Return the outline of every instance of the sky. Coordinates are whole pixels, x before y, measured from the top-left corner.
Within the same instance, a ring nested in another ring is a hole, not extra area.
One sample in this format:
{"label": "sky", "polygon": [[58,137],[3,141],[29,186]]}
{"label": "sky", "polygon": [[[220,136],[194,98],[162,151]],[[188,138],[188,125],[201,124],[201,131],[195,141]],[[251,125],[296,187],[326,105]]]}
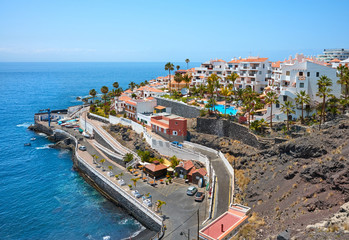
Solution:
{"label": "sky", "polygon": [[201,62],[211,59],[219,58],[229,60],[235,57],[257,56],[266,57],[273,61],[282,60],[297,53],[303,53],[307,55],[321,54],[324,48],[349,48],[349,20],[347,12],[349,8],[349,0],[330,0],[254,1],[228,0],[230,1],[182,0],[173,1],[165,0],[48,0],[0,0],[0,62],[153,62],[184,61],[187,57],[193,62]]}

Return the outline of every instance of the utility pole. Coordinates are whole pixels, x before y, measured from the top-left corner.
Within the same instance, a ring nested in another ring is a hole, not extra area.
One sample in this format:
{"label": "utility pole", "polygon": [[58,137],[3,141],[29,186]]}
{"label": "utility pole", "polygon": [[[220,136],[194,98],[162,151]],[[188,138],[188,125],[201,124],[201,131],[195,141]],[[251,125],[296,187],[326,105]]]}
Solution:
{"label": "utility pole", "polygon": [[197,211],[197,240],[199,240],[199,208]]}

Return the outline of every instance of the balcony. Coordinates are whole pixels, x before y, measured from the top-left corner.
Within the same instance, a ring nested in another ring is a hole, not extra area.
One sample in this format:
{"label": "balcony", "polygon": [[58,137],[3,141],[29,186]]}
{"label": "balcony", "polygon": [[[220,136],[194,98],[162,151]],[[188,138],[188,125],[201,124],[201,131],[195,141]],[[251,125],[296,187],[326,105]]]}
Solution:
{"label": "balcony", "polygon": [[300,76],[296,78],[297,82],[298,80],[301,81],[305,81],[306,79],[306,77],[304,76]]}

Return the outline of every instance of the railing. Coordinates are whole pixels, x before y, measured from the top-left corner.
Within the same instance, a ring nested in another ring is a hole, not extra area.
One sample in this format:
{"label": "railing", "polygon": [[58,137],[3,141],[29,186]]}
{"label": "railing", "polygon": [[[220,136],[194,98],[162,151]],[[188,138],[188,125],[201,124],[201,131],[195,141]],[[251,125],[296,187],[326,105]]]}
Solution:
{"label": "railing", "polygon": [[76,155],[78,160],[86,167],[116,191],[120,193],[124,198],[135,205],[147,215],[151,218],[157,223],[161,226],[162,226],[162,218],[158,215],[146,207],[131,195],[123,189],[100,173],[93,168],[87,163],[85,161],[82,157],[79,156],[77,151],[76,150]]}
{"label": "railing", "polygon": [[109,118],[106,118],[92,113],[88,113],[92,116],[98,118],[105,121],[109,122]]}
{"label": "railing", "polygon": [[219,151],[219,155],[225,165],[225,166],[229,172],[232,178],[232,184],[231,188],[232,188],[231,194],[232,194],[231,200],[233,200],[234,194],[234,184],[235,186],[234,177],[234,170],[232,166],[221,151]]}
{"label": "railing", "polygon": [[97,142],[95,140],[94,145],[101,150],[109,155],[110,155],[121,160],[123,159],[123,156],[114,152],[113,152],[107,148],[103,146]]}

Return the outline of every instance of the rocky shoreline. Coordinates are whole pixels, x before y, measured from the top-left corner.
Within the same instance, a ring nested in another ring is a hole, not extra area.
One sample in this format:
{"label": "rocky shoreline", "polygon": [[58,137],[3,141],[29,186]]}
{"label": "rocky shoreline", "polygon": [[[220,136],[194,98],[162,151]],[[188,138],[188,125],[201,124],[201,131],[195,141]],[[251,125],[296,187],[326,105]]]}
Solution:
{"label": "rocky shoreline", "polygon": [[[33,125],[29,125],[28,129],[37,133],[43,133],[47,135],[48,140],[49,140],[55,144],[49,146],[52,148],[57,149],[67,149],[73,152],[71,158],[73,162],[73,169],[90,185],[100,193],[100,194],[120,208],[128,214],[134,217],[144,225],[144,224],[148,225],[138,216],[137,216],[126,208],[121,203],[111,196],[94,181],[86,172],[81,170],[77,163],[77,159],[75,155],[75,144],[70,138],[63,134],[60,134],[40,124],[36,123]],[[150,239],[155,236],[157,232],[150,229],[150,228],[146,227],[145,229],[137,233],[137,235],[133,236],[133,239],[140,240],[146,240]]]}

